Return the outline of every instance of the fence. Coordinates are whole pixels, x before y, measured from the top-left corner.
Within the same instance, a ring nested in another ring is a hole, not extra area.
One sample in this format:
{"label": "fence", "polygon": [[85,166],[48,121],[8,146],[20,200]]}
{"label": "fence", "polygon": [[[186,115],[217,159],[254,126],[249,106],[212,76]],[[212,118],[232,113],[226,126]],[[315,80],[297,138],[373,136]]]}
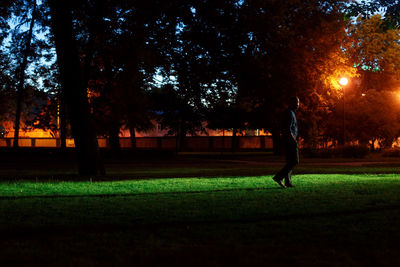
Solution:
{"label": "fence", "polygon": [[[189,151],[210,151],[227,150],[232,149],[232,136],[228,136],[224,137],[220,136],[191,136],[185,138],[185,146],[184,150]],[[136,148],[140,149],[159,150],[175,150],[176,148],[177,142],[175,137],[136,137]],[[236,148],[240,150],[268,150],[272,149],[272,140],[271,136],[238,136],[236,139]],[[56,148],[61,146],[61,140],[58,138],[19,138],[18,145],[21,147],[33,147]],[[131,138],[121,137],[120,142],[121,148],[127,149],[132,148]],[[12,147],[14,140],[11,138],[0,138],[0,147]],[[100,148],[109,148],[109,140],[106,138],[98,138],[98,143]],[[66,147],[75,147],[73,139],[66,139]]]}

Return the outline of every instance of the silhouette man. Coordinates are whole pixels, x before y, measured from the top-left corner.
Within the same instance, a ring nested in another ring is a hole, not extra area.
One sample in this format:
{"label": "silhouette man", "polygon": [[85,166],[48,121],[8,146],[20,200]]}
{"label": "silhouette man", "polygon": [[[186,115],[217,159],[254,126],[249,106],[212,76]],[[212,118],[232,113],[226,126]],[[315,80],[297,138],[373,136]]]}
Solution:
{"label": "silhouette man", "polygon": [[[273,177],[273,180],[279,184],[283,188],[290,187],[294,187],[291,180],[292,171],[295,166],[299,163],[299,154],[297,138],[298,138],[298,130],[297,121],[295,113],[299,107],[299,98],[294,96],[288,99],[288,108],[285,112],[283,120],[283,139],[285,147],[286,157],[286,163],[284,167]],[[285,184],[281,183],[284,179]]]}

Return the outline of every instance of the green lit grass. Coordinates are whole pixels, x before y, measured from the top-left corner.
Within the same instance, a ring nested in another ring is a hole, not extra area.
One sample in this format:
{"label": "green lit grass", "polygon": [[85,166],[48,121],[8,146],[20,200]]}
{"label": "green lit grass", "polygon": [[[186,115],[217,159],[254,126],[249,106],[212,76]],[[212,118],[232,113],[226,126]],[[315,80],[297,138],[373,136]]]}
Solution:
{"label": "green lit grass", "polygon": [[[250,154],[252,153],[225,154],[221,155],[204,153],[189,155],[168,156],[155,154],[149,155],[127,156],[121,159],[104,158],[107,175],[95,179],[105,181],[164,178],[191,177],[238,177],[274,175],[284,164],[283,158],[264,153]],[[7,158],[4,154],[0,164],[0,181],[26,180],[35,181],[47,181],[51,180],[66,181],[88,181],[89,177],[80,177],[77,172],[75,161],[73,157],[65,157],[61,155],[28,155],[23,159],[14,155],[14,158]],[[368,159],[345,159],[341,158],[325,159],[313,159],[301,158],[301,164],[295,168],[295,174],[348,174],[383,173],[387,174],[400,173],[400,158],[387,158],[372,154]]]}
{"label": "green lit grass", "polygon": [[252,266],[257,265],[335,266],[340,264],[356,266],[375,265],[395,265],[400,263],[399,248],[400,230],[400,174],[302,174],[294,176],[295,188],[282,190],[272,180],[271,175],[239,177],[175,178],[112,181],[85,181],[79,182],[61,181],[10,181],[0,183],[0,232],[2,238],[0,255],[6,264],[39,265],[164,265],[168,264],[191,266],[232,265]]}
{"label": "green lit grass", "polygon": [[[213,191],[236,190],[268,190],[278,187],[271,179],[272,176],[257,176],[255,177],[235,177],[197,178],[173,178],[134,180],[111,181],[83,181],[79,182],[63,181],[36,182],[30,181],[24,181],[4,182],[0,183],[0,197],[25,197],[52,196],[56,197],[69,196],[114,195],[133,195],[163,193],[184,193]],[[323,189],[334,192],[351,189],[358,190],[358,187],[373,187],[377,188],[388,185],[392,186],[400,183],[400,175],[396,174],[360,174],[356,175],[338,174],[303,174],[301,175],[296,175],[294,180],[299,188],[290,189],[296,191],[302,190],[302,191]]]}

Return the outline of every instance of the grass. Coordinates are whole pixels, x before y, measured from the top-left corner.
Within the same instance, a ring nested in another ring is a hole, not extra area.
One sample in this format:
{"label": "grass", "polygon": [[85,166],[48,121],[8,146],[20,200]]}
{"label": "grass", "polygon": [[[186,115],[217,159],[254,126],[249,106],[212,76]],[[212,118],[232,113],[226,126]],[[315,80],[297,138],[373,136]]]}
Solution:
{"label": "grass", "polygon": [[13,155],[6,151],[0,156],[0,255],[2,266],[62,265],[85,266],[103,265],[142,266],[265,266],[393,266],[400,265],[400,230],[400,159],[373,157],[365,159],[302,159],[294,177],[295,188],[282,190],[270,178],[283,165],[282,158],[265,153],[210,154],[164,155],[145,154],[133,156],[127,155],[122,159],[105,158],[107,177],[81,177],[77,175],[73,155],[52,154],[52,151],[26,152]]}
{"label": "grass", "polygon": [[[257,176],[255,177],[232,177],[174,178],[114,181],[103,181],[93,182],[93,180],[77,182],[65,181],[34,182],[30,181],[12,181],[0,183],[0,199],[27,197],[43,197],[102,196],[162,194],[169,193],[187,193],[210,192],[241,190],[270,190],[276,188],[276,184],[272,181],[271,176]],[[316,190],[317,188],[326,187],[331,188],[328,192],[339,186],[339,190],[343,191],[348,185],[353,188],[357,186],[374,187],[378,187],[382,185],[392,185],[399,181],[400,175],[394,174],[369,174],[357,175],[335,174],[304,174],[295,176],[299,187],[303,190],[310,189]]]}
{"label": "grass", "polygon": [[[103,177],[97,177],[91,179],[106,181],[144,179],[152,178],[205,177],[233,177],[273,175],[283,166],[282,158],[264,154],[258,155],[207,155],[196,156],[171,156],[165,157],[139,156],[121,160],[105,159],[107,175]],[[79,177],[73,158],[66,158],[58,156],[37,157],[2,159],[0,153],[0,181],[19,181],[24,180],[37,181],[67,181],[87,181],[91,177]],[[354,174],[375,173],[388,174],[400,172],[400,160],[396,158],[346,159],[338,159],[301,159],[301,163],[295,170],[297,174]]]}
{"label": "grass", "polygon": [[[253,266],[259,265],[292,266],[335,266],[339,265],[358,266],[393,266],[400,263],[398,252],[400,248],[400,174],[299,174],[294,176],[295,188],[282,190],[271,180],[272,175],[251,176],[147,179],[104,181],[87,181],[75,182],[62,180],[32,181],[11,179],[0,183],[0,233],[2,237],[0,254],[5,265],[142,265],[226,266],[230,265]],[[247,166],[248,172],[253,173],[251,167]]]}

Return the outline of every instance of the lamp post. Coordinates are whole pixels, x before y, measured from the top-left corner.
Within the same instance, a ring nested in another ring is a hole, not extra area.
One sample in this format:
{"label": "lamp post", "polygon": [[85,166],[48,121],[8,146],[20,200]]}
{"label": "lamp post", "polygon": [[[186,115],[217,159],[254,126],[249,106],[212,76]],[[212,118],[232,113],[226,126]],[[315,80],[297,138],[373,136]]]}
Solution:
{"label": "lamp post", "polygon": [[343,145],[345,145],[345,112],[345,91],[344,89],[345,87],[348,83],[348,79],[346,77],[342,77],[339,82],[342,88],[343,98],[343,113],[342,120],[343,140]]}

